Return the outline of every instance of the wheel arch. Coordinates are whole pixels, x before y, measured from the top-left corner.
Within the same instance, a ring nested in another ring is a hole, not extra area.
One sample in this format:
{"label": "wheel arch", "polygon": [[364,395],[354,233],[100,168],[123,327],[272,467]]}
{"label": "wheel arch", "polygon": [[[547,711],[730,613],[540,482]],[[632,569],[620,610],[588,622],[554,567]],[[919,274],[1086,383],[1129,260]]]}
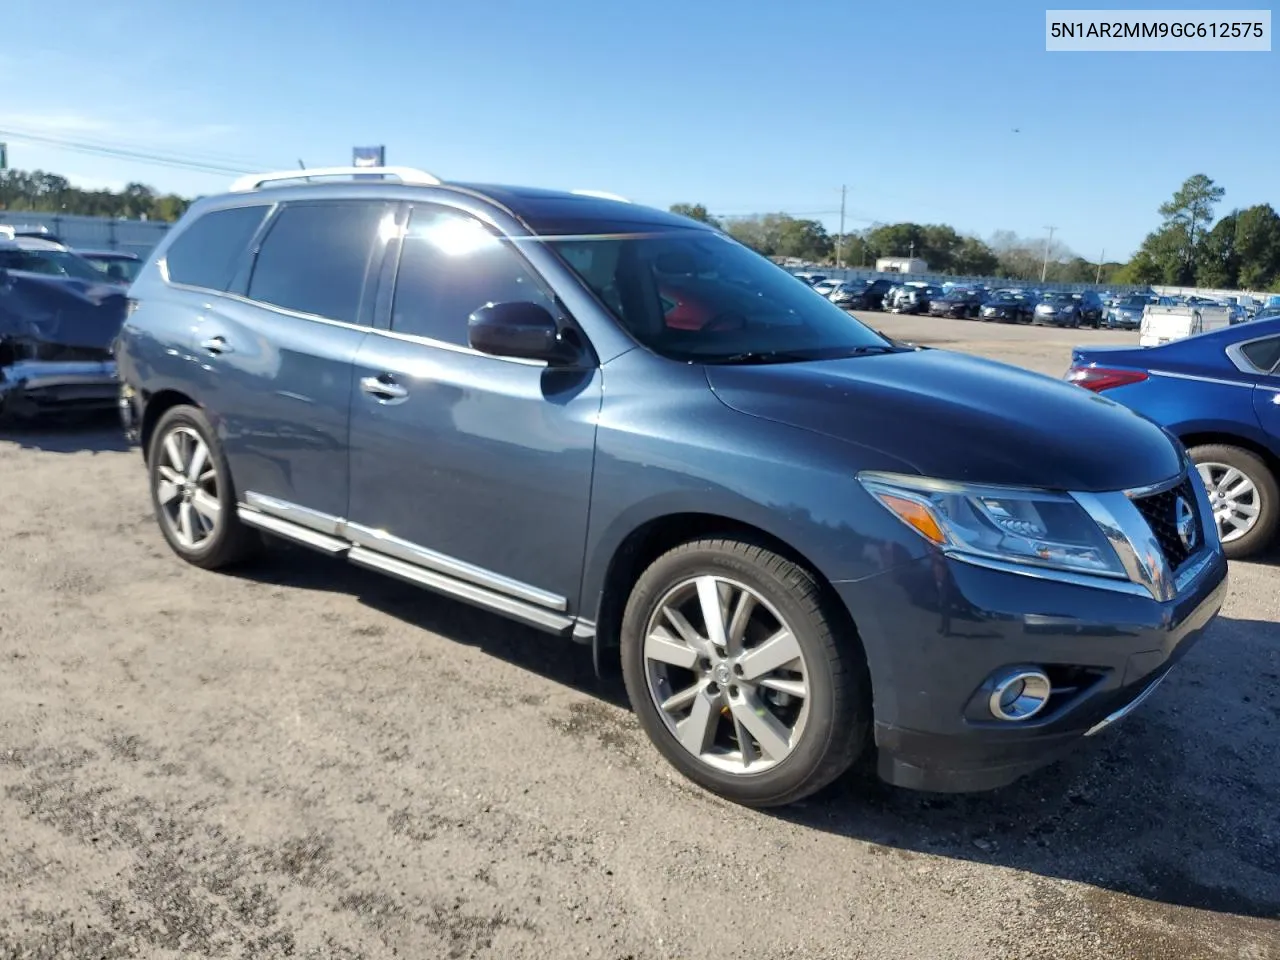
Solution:
{"label": "wheel arch", "polygon": [[200,407],[191,397],[179,390],[166,388],[144,397],[143,415],[139,430],[139,442],[144,460],[148,459],[152,435],[156,425],[164,414],[174,406],[185,405]]}
{"label": "wheel arch", "polygon": [[1280,482],[1280,456],[1270,447],[1258,440],[1240,433],[1220,428],[1204,426],[1175,433],[1188,450],[1195,447],[1212,444],[1232,446],[1246,450],[1259,456]]}
{"label": "wheel arch", "polygon": [[631,586],[645,569],[662,554],[684,543],[710,537],[724,537],[745,540],[767,548],[806,568],[812,573],[835,615],[841,618],[843,625],[857,635],[857,625],[819,565],[782,537],[750,522],[717,513],[688,511],[663,514],[649,518],[625,536],[611,554],[602,578],[592,641],[595,666],[599,674],[619,647],[620,629]]}

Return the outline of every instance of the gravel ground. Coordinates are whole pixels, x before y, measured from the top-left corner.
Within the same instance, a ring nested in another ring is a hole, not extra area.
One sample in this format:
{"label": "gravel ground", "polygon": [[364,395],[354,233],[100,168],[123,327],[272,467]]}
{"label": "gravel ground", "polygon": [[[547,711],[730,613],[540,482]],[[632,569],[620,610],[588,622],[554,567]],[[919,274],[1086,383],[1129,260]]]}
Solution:
{"label": "gravel ground", "polygon": [[[1231,594],[1219,622],[1143,709],[1044,774],[993,794],[945,798],[889,789],[859,770],[809,803],[774,814],[739,809],[686,785],[645,742],[614,680],[596,680],[587,650],[319,556],[282,546],[238,576],[196,571],[170,555],[149,512],[140,460],[109,424],[10,432],[0,442],[0,818],[0,958],[236,957],[363,958],[930,958],[1280,958],[1280,623],[1274,563],[1233,564]],[[885,332],[1062,374],[1072,341],[1132,341],[1134,334],[1066,332],[868,315]]]}

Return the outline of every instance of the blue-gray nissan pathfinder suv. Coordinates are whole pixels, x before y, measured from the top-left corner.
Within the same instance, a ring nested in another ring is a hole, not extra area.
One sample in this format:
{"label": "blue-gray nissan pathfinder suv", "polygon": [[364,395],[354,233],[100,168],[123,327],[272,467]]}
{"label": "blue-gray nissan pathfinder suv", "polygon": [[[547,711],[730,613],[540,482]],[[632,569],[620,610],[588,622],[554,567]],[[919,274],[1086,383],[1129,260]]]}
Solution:
{"label": "blue-gray nissan pathfinder suv", "polygon": [[637,720],[665,758],[695,783],[744,805],[782,805],[818,790],[870,750],[884,780],[920,790],[973,791],[1008,784],[1129,712],[1154,689],[1221,608],[1228,571],[1206,494],[1180,445],[1152,421],[1079,387],[997,363],[897,342],[868,327],[717,229],[608,195],[445,182],[419,170],[304,170],[242,178],[226,194],[197,201],[154,252],[130,289],[129,315],[115,345],[125,427],[142,446],[160,530],[180,558],[210,570],[245,560],[271,534],[591,645],[600,661],[617,655]]}

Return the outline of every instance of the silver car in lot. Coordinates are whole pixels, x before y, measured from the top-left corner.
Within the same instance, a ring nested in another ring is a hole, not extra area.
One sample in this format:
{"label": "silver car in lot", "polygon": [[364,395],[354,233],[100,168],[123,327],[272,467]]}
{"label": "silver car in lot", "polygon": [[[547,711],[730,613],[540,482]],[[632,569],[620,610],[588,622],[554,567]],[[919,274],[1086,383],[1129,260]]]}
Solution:
{"label": "silver car in lot", "polygon": [[1106,320],[1106,327],[1114,329],[1140,329],[1144,309],[1147,305],[1155,302],[1156,298],[1143,295],[1134,295],[1117,300],[1115,305],[1108,309]]}

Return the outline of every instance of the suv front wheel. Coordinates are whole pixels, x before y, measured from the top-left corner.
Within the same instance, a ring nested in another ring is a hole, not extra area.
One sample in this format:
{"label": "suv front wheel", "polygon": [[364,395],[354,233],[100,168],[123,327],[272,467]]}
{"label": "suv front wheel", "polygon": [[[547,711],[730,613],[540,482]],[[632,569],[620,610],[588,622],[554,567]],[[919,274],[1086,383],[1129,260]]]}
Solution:
{"label": "suv front wheel", "polygon": [[153,505],[164,537],[174,552],[189,563],[207,569],[218,569],[248,558],[262,545],[259,535],[241,522],[236,514],[236,499],[227,463],[212,427],[200,408],[180,404],[163,413],[152,434],[148,456],[149,483]]}
{"label": "suv front wheel", "polygon": [[701,539],[677,547],[657,559],[638,579],[624,613],[621,642],[624,678],[631,703],[643,728],[662,754],[688,779],[734,802],[759,807],[787,804],[811,794],[846,772],[869,740],[870,686],[862,649],[809,570],[764,547],[736,539]]}

